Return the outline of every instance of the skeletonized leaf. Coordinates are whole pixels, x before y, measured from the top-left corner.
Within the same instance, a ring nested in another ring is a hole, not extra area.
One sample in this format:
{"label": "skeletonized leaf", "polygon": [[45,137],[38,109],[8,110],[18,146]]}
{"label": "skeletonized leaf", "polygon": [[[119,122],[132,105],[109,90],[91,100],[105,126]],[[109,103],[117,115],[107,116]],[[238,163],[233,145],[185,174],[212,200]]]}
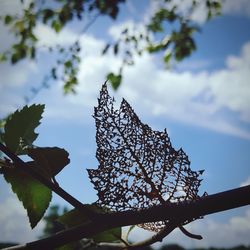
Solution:
{"label": "skeletonized leaf", "polygon": [[6,181],[10,183],[13,191],[21,202],[26,210],[28,215],[31,228],[34,228],[41,219],[45,212],[48,207],[52,197],[52,193],[51,190],[32,177],[27,174],[22,172],[17,169],[9,168],[4,169],[4,176]]}
{"label": "skeletonized leaf", "polygon": [[[88,169],[89,176],[98,194],[98,205],[105,206],[113,210],[120,211],[132,209],[135,210],[142,209],[167,202],[177,202],[187,200],[193,200],[198,198],[198,190],[201,181],[199,178],[200,172],[190,170],[190,162],[187,156],[182,149],[176,151],[172,146],[166,130],[162,132],[152,130],[149,126],[142,123],[129,104],[123,98],[120,109],[116,110],[113,105],[114,100],[109,96],[106,83],[104,84],[100,93],[100,97],[98,100],[98,105],[95,109],[94,115],[97,130],[96,135],[97,149],[96,156],[99,162],[99,169]],[[165,224],[165,222],[159,222],[140,225],[143,227],[155,231],[159,231]]]}
{"label": "skeletonized leaf", "polygon": [[35,148],[32,148],[28,149],[28,154],[35,162],[37,166],[46,176],[50,178],[53,177],[59,173],[65,166],[69,164],[70,161],[68,157],[69,155],[67,151],[63,149],[56,147],[39,147]]}
{"label": "skeletonized leaf", "polygon": [[3,141],[4,141],[7,147],[17,154],[21,154],[25,153],[25,147],[31,145],[36,138],[37,138],[38,134],[34,132],[35,128],[40,124],[40,119],[42,118],[42,114],[44,110],[45,105],[35,105],[30,106],[25,106],[22,110],[18,110],[10,116],[8,118],[5,124],[4,129]]}
{"label": "skeletonized leaf", "polygon": [[[59,217],[58,221],[63,224],[66,228],[68,228],[82,224],[85,222],[89,221],[89,220],[85,213],[76,209],[74,209],[70,211]],[[117,227],[119,228],[114,228],[103,232],[92,237],[95,242],[114,242],[118,241],[121,237],[121,227]],[[93,204],[91,205],[84,205],[89,207],[88,208],[92,209],[96,212],[98,212],[103,213],[103,209],[100,208]]]}

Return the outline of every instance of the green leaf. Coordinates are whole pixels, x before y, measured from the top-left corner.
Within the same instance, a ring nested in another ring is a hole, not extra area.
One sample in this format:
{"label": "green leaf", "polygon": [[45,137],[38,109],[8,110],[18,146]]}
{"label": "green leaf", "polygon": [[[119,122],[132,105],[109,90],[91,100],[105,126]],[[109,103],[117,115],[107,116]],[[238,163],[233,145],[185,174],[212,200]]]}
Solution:
{"label": "green leaf", "polygon": [[[61,223],[67,228],[80,225],[89,220],[85,213],[76,209],[74,209],[70,211],[61,216],[58,220]],[[121,227],[117,228],[115,228],[105,231],[94,236],[93,235],[93,240],[96,242],[114,242],[118,241],[121,237]],[[103,213],[104,209],[102,209],[93,204],[91,205],[84,205],[87,207],[97,212]]]}
{"label": "green leaf", "polygon": [[46,176],[50,178],[53,177],[59,173],[65,166],[69,164],[70,160],[68,157],[69,155],[67,151],[63,149],[56,147],[39,147],[35,148],[32,148],[28,149],[28,154],[35,162],[38,168],[42,170],[42,173]]}
{"label": "green leaf", "polygon": [[117,90],[121,83],[122,77],[120,74],[116,75],[113,73],[109,73],[107,76],[107,80],[108,80],[110,81],[112,86],[114,90]]}
{"label": "green leaf", "polygon": [[13,17],[9,15],[6,15],[4,19],[4,23],[7,25],[11,23],[13,21]]}
{"label": "green leaf", "polygon": [[118,242],[120,240],[121,236],[121,227],[114,228],[109,230],[108,230],[96,235],[96,236],[93,237],[93,240],[96,242]]}
{"label": "green leaf", "polygon": [[18,198],[22,203],[27,212],[31,228],[34,228],[41,219],[45,212],[48,207],[52,197],[52,193],[50,189],[45,186],[32,177],[25,173],[17,169],[5,168],[4,172],[4,176],[6,181],[11,184],[13,192],[17,195]]}
{"label": "green leaf", "polygon": [[65,83],[63,87],[64,91],[64,94],[72,93],[76,93],[75,88],[75,87],[78,83],[78,80],[74,74],[71,74]]}
{"label": "green leaf", "polygon": [[154,53],[159,51],[165,48],[161,43],[157,44],[153,44],[149,45],[146,49],[149,53]]}
{"label": "green leaf", "polygon": [[4,54],[0,54],[0,62],[3,62],[7,60],[7,58],[6,54],[2,53]]}
{"label": "green leaf", "polygon": [[46,24],[50,18],[51,19],[55,14],[55,12],[51,9],[44,9],[42,15],[43,13],[43,19],[42,17],[43,23],[45,23]]}
{"label": "green leaf", "polygon": [[14,27],[16,28],[19,33],[22,33],[23,32],[25,28],[25,24],[24,20],[21,20],[20,18],[20,20],[16,22]]}
{"label": "green leaf", "polygon": [[165,55],[164,56],[164,62],[168,65],[172,56],[172,53],[170,52]]}
{"label": "green leaf", "polygon": [[71,68],[73,66],[71,61],[69,60],[65,62],[64,65],[66,68]]}
{"label": "green leaf", "polygon": [[26,152],[25,147],[31,145],[32,145],[33,141],[37,138],[38,134],[34,132],[35,128],[40,124],[40,119],[42,118],[42,114],[44,110],[45,105],[35,105],[30,106],[25,106],[22,110],[18,110],[9,116],[4,127],[4,135],[3,139],[7,147],[15,153],[18,154],[23,154]]}
{"label": "green leaf", "polygon": [[61,23],[55,20],[53,20],[51,24],[51,26],[58,34],[60,32],[63,26]]}
{"label": "green leaf", "polygon": [[14,64],[21,60],[22,59],[26,57],[26,51],[24,50],[20,50],[16,51],[16,52],[12,54],[11,59],[11,63]]}

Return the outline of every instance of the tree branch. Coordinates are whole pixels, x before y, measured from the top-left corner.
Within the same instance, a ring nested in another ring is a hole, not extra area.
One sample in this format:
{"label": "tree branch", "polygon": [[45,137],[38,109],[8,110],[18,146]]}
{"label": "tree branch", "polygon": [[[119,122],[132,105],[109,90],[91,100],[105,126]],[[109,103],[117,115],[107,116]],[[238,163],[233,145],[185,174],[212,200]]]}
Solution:
{"label": "tree branch", "polygon": [[28,243],[24,245],[7,248],[8,250],[21,249],[49,249],[63,245],[70,242],[85,238],[90,238],[96,234],[115,227],[126,226],[159,221],[174,220],[173,227],[169,227],[169,233],[175,228],[189,220],[210,214],[248,205],[250,204],[250,185],[243,187],[215,194],[202,197],[199,199],[192,201],[158,205],[147,209],[135,211],[128,211],[103,214],[99,216],[98,221],[90,221],[76,227],[62,231],[48,238]]}

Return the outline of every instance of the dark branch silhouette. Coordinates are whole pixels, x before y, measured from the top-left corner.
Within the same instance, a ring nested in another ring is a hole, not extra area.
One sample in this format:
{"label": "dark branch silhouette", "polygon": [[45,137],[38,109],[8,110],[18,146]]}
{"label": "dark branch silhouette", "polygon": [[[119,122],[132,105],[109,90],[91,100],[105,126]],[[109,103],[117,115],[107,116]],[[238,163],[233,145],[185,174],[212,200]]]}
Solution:
{"label": "dark branch silhouette", "polygon": [[8,249],[49,249],[56,247],[84,238],[89,238],[98,233],[114,227],[122,226],[135,225],[145,223],[170,220],[173,218],[177,218],[172,226],[168,228],[168,234],[185,221],[194,218],[206,215],[240,207],[245,206],[250,204],[250,185],[235,189],[215,194],[202,197],[199,199],[191,201],[183,201],[178,203],[157,205],[150,208],[136,211],[132,210],[103,214],[94,222],[88,222],[81,225],[58,233],[48,238],[9,248]]}

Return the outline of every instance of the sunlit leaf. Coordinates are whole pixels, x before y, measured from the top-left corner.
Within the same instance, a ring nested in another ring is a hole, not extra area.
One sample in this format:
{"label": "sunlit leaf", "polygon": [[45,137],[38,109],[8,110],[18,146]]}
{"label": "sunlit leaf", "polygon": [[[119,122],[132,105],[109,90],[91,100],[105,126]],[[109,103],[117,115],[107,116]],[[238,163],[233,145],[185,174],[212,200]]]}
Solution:
{"label": "sunlit leaf", "polygon": [[16,169],[4,168],[4,174],[5,180],[10,183],[13,191],[17,195],[18,199],[22,202],[23,206],[26,210],[28,215],[31,228],[34,228],[41,219],[45,212],[48,207],[52,197],[52,193],[50,189],[45,186],[32,177],[25,173]]}
{"label": "sunlit leaf", "polygon": [[35,105],[30,106],[25,106],[22,110],[18,110],[8,117],[4,127],[4,132],[3,139],[7,147],[11,150],[17,154],[22,154],[26,152],[24,147],[31,145],[34,141],[37,138],[38,134],[34,132],[35,128],[40,124],[40,119],[42,118],[42,114],[44,110],[44,105]]}

